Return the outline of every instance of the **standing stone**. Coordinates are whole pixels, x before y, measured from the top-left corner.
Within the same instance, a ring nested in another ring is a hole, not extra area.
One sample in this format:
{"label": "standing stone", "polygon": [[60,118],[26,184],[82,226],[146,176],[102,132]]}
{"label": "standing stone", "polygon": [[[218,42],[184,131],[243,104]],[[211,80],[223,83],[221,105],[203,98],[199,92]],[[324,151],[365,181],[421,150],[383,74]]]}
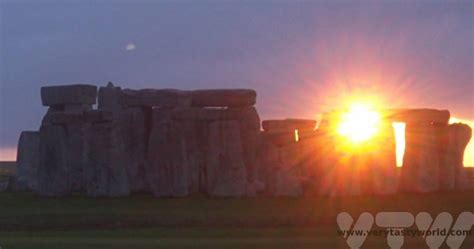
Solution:
{"label": "standing stone", "polygon": [[263,193],[263,192],[265,189],[265,184],[261,181],[257,179],[255,179],[251,181],[248,181],[247,185],[246,194],[247,197],[257,197],[258,194]]}
{"label": "standing stone", "polygon": [[91,124],[86,133],[87,148],[86,151],[88,162],[85,166],[84,172],[85,184],[85,191],[87,196],[94,197],[114,197],[127,196],[130,192],[125,164],[125,160],[126,156],[122,137],[116,121],[112,121],[96,122]]}
{"label": "standing stone", "polygon": [[441,179],[442,186],[444,190],[465,190],[470,189],[474,186],[470,182],[466,171],[463,164],[464,152],[472,136],[472,129],[467,125],[458,123],[449,125],[448,132],[447,150],[443,157],[441,166],[444,173]]}
{"label": "standing stone", "polygon": [[296,197],[307,193],[310,188],[315,187],[311,181],[315,180],[316,175],[313,169],[315,166],[316,149],[314,139],[317,134],[307,134],[302,141],[296,135],[295,130],[302,129],[303,133],[308,132],[314,133],[313,130],[316,124],[314,120],[290,119],[283,120],[267,120],[262,123],[265,130],[262,134],[264,141],[263,148],[264,154],[259,156],[272,158],[272,154],[276,154],[275,158],[276,162],[264,158],[260,167],[268,168],[271,164],[272,169],[267,169],[269,176],[264,184],[268,184],[267,193],[276,196],[289,196]]}
{"label": "standing stone", "polygon": [[146,170],[145,166],[149,132],[146,130],[145,117],[146,111],[142,108],[132,107],[123,109],[121,112],[115,114],[119,121],[120,131],[124,144],[125,162],[130,188],[132,192],[143,192],[148,190],[148,185],[146,179]]}
{"label": "standing stone", "polygon": [[275,187],[276,185],[274,196],[295,197],[299,197],[303,195],[303,188],[301,179],[292,172],[288,170],[285,170],[281,169],[276,172],[276,180]]}
{"label": "standing stone", "polygon": [[263,132],[262,137],[263,141],[261,151],[259,155],[261,168],[259,176],[262,177],[264,183],[267,185],[266,192],[271,195],[278,196],[289,196],[296,197],[310,192],[316,186],[314,181],[318,180],[318,172],[316,172],[316,155],[318,151],[316,145],[317,136],[307,137],[303,140],[296,141],[294,131],[281,132],[280,130],[277,131],[267,131]]}
{"label": "standing stone", "polygon": [[17,160],[16,179],[17,186],[18,190],[24,190],[28,189],[31,190],[36,189],[37,185],[37,174],[39,165],[40,157],[39,132],[35,131],[23,131],[20,136],[18,144]]}
{"label": "standing stone", "polygon": [[327,114],[322,121],[322,125],[319,126],[318,130],[318,134],[315,139],[316,155],[315,161],[317,162],[316,166],[317,168],[316,172],[319,172],[319,187],[316,191],[319,195],[330,196],[359,195],[361,192],[360,168],[358,167],[361,161],[361,155],[348,150],[345,146],[341,146],[341,141],[330,121],[335,120]]}
{"label": "standing stone", "polygon": [[85,181],[84,170],[89,161],[87,149],[88,149],[87,132],[92,122],[101,122],[112,119],[110,113],[96,110],[88,110],[90,111],[76,112],[64,112],[56,111],[48,113],[47,121],[45,125],[61,126],[65,131],[65,135],[64,139],[65,143],[66,164],[63,166],[67,168],[67,180],[69,183],[71,188],[71,192],[80,192],[84,191]]}
{"label": "standing stone", "polygon": [[68,168],[68,172],[67,179],[69,182],[72,192],[79,192],[83,190],[85,182],[84,175],[84,166],[88,163],[89,159],[87,153],[87,149],[86,132],[88,124],[81,122],[71,123],[65,126],[66,136],[66,159]]}
{"label": "standing stone", "polygon": [[264,192],[266,195],[273,196],[276,191],[277,177],[277,173],[282,167],[280,160],[279,148],[273,143],[266,136],[262,135],[262,138],[259,144],[258,155],[258,162],[259,166],[257,170],[257,180],[262,182],[264,185]]}
{"label": "standing stone", "polygon": [[182,135],[182,127],[179,122],[170,120],[161,120],[153,124],[149,147],[149,155],[147,173],[149,182],[153,195],[157,197],[183,197],[188,195],[188,172],[186,168],[186,158],[185,139]]}
{"label": "standing stone", "polygon": [[207,156],[206,170],[207,176],[207,193],[212,196],[227,196],[231,197],[244,196],[246,192],[246,186],[247,182],[245,165],[242,156],[242,146],[239,125],[237,121],[216,121],[210,123],[209,144],[209,148]]}
{"label": "standing stone", "polygon": [[48,107],[48,109],[46,113],[43,117],[42,120],[41,125],[46,125],[51,124],[51,116],[57,113],[63,112],[64,109],[63,106],[57,107],[59,106],[50,106],[52,107]]}
{"label": "standing stone", "polygon": [[366,157],[362,159],[366,169],[363,173],[365,182],[363,183],[366,187],[365,192],[371,194],[394,194],[397,190],[397,185],[398,173],[396,161],[396,148],[394,128],[393,128],[391,123],[387,122],[381,122],[380,129],[376,136],[373,137],[368,149],[368,153],[366,153]]}
{"label": "standing stone", "polygon": [[185,165],[186,169],[188,192],[189,194],[193,194],[201,192],[205,192],[206,187],[204,182],[205,178],[205,169],[208,133],[209,133],[208,129],[207,122],[202,120],[189,120],[185,121],[181,121],[182,133],[185,138],[185,152],[186,158]]}
{"label": "standing stone", "polygon": [[439,190],[440,164],[441,157],[440,153],[440,146],[443,146],[443,131],[447,127],[443,125],[440,126],[431,124],[413,124],[407,123],[405,131],[406,148],[404,155],[400,178],[400,189],[403,191],[425,193]]}
{"label": "standing stone", "polygon": [[[247,175],[247,180],[250,182],[256,181],[257,153],[260,136],[260,119],[256,109],[253,107],[244,107],[246,108],[239,109],[240,113],[239,122],[239,126],[241,138],[243,153],[243,159],[245,164]],[[258,183],[252,184],[255,187],[259,185]]]}
{"label": "standing stone", "polygon": [[397,171],[395,133],[391,123],[385,120],[380,122],[378,131],[371,139],[366,141],[351,149],[350,152],[353,160],[351,162],[352,167],[356,170],[356,177],[354,180],[359,182],[361,194],[392,194],[396,192],[397,188],[397,180],[398,176]]}
{"label": "standing stone", "polygon": [[310,168],[312,164],[311,161],[315,151],[310,147],[310,143],[304,142],[295,142],[279,148],[279,154],[280,168],[277,172],[276,185],[274,196],[287,196],[296,197],[304,195],[305,188],[310,178]]}
{"label": "standing stone", "polygon": [[41,127],[39,132],[40,142],[40,157],[38,171],[38,180],[35,191],[43,196],[64,196],[70,194],[72,191],[72,186],[69,180],[69,167],[67,157],[67,142],[66,131],[63,126],[55,125],[46,125]]}
{"label": "standing stone", "polygon": [[110,81],[107,87],[99,87],[98,109],[111,111],[117,123],[124,146],[125,160],[130,190],[133,192],[144,192],[148,191],[148,186],[146,178],[146,169],[145,169],[147,149],[148,145],[149,128],[151,121],[151,107],[129,107],[124,104],[122,100],[123,94],[121,88],[114,86]]}

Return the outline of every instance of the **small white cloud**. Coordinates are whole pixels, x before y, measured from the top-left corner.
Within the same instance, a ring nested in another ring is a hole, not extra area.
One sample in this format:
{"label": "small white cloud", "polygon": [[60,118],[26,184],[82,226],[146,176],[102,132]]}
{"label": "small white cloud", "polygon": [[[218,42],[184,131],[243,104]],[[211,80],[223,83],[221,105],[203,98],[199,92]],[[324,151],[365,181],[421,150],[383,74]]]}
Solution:
{"label": "small white cloud", "polygon": [[131,43],[127,44],[125,49],[128,51],[131,51],[136,49],[136,45],[134,43]]}

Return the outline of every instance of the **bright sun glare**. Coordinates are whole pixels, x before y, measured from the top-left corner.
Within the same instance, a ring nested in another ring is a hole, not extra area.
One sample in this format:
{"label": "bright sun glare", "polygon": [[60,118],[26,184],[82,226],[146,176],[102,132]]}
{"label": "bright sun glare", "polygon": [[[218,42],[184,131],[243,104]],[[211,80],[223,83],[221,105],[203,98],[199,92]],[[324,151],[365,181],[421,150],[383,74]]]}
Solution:
{"label": "bright sun glare", "polygon": [[380,117],[379,113],[369,106],[364,104],[356,103],[358,104],[352,104],[348,110],[348,111],[342,114],[340,122],[337,128],[338,133],[343,136],[347,137],[351,142],[358,143],[363,142],[371,138],[378,132],[379,128]]}

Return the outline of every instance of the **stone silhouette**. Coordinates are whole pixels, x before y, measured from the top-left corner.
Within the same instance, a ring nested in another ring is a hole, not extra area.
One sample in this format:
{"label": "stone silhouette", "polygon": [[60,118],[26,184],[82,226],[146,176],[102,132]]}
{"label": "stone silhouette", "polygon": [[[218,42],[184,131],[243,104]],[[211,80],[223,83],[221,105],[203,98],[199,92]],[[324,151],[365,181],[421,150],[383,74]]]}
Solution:
{"label": "stone silhouette", "polygon": [[20,136],[18,144],[17,163],[16,175],[17,175],[15,188],[18,190],[24,190],[35,189],[37,185],[37,175],[40,156],[39,153],[39,140],[39,133],[35,131],[23,131]]}
{"label": "stone silhouette", "polygon": [[[148,192],[157,197],[184,197],[196,194],[219,197],[276,196],[390,194],[400,191],[419,192],[423,193],[444,190],[462,190],[471,188],[463,171],[463,153],[472,135],[471,127],[463,124],[448,124],[450,113],[446,111],[429,109],[385,109],[380,131],[366,149],[348,153],[342,149],[335,134],[334,124],[337,111],[325,114],[318,127],[316,120],[299,119],[261,120],[255,107],[257,93],[249,89],[215,89],[190,91],[173,89],[122,89],[109,82],[106,86],[80,85],[48,86],[41,89],[42,104],[48,108],[38,131],[26,131],[21,134],[18,146],[18,168],[16,178],[17,189],[30,189],[43,196],[66,196],[76,192],[91,197],[120,197],[136,192]],[[395,140],[392,125],[394,121],[406,123],[406,150],[400,176],[396,167]],[[97,109],[92,108],[98,102]]]}

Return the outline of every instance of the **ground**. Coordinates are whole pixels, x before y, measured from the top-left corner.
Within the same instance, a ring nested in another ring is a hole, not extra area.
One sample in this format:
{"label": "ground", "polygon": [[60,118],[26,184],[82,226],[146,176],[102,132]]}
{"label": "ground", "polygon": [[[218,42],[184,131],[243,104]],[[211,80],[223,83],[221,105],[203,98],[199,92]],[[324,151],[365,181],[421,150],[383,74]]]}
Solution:
{"label": "ground", "polygon": [[[345,211],[356,217],[363,212],[370,212],[374,214],[380,211],[407,211],[415,213],[425,211],[435,215],[448,210],[455,218],[461,211],[474,211],[474,192],[452,193],[441,193],[422,195],[407,194],[379,197],[341,197],[337,198],[311,197],[304,198],[212,199],[201,197],[178,199],[156,199],[148,195],[135,195],[129,198],[111,199],[92,199],[76,196],[61,199],[55,198],[40,198],[31,193],[17,193],[5,192],[0,194],[0,248],[63,248],[244,248],[349,248],[344,240],[337,232],[336,216],[340,211]],[[369,237],[362,248],[389,248],[384,237]],[[422,238],[405,238],[405,248],[428,248]],[[474,248],[474,235],[465,240],[463,248]]]}

